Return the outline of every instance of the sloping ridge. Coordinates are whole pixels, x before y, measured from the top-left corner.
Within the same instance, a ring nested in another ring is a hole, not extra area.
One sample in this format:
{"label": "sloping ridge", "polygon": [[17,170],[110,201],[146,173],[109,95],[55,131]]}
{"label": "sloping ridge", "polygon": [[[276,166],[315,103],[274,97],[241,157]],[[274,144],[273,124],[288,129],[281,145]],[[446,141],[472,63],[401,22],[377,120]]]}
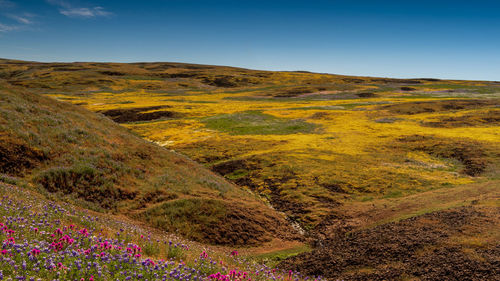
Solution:
{"label": "sloping ridge", "polygon": [[152,225],[204,243],[231,245],[253,245],[268,241],[276,237],[291,238],[294,234],[282,216],[259,200],[256,196],[231,184],[189,159],[141,139],[102,115],[93,113],[83,108],[38,95],[14,90],[0,81],[0,179],[18,181],[49,196],[63,199],[94,210],[119,213],[144,221]]}

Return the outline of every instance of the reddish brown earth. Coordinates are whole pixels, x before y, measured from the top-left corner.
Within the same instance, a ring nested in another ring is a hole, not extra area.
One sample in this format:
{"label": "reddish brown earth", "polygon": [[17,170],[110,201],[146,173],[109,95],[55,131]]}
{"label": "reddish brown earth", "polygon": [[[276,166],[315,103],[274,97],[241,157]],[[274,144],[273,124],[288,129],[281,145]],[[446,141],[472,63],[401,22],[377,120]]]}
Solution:
{"label": "reddish brown earth", "polygon": [[4,132],[0,132],[0,173],[18,175],[27,169],[31,169],[41,162],[49,158],[41,150],[31,147],[24,141],[22,139],[16,138]]}
{"label": "reddish brown earth", "polygon": [[422,125],[431,127],[448,128],[465,127],[494,126],[498,126],[500,123],[500,110],[490,110],[483,112],[476,112],[470,113],[460,116],[454,116],[450,117],[444,116],[435,121],[422,122]]}
{"label": "reddish brown earth", "polygon": [[470,99],[466,100],[445,100],[427,101],[407,102],[381,106],[380,109],[388,110],[390,112],[396,114],[405,114],[410,115],[424,113],[438,112],[458,110],[469,109],[476,109],[481,108],[498,106],[500,102],[498,99],[483,100],[475,99]]}
{"label": "reddish brown earth", "polygon": [[334,280],[496,280],[500,280],[500,245],[498,237],[493,236],[488,243],[470,243],[474,236],[492,232],[498,234],[500,218],[500,207],[483,208],[469,206],[434,212],[396,222],[384,224],[373,228],[349,232],[350,227],[338,227],[336,232],[330,232],[326,239],[318,240],[316,249],[311,252],[298,255],[283,262],[280,266],[300,270],[305,274],[318,275]]}
{"label": "reddish brown earth", "polygon": [[497,148],[487,143],[465,139],[436,137],[427,135],[411,135],[398,138],[399,144],[398,145],[408,151],[422,151],[438,157],[459,160],[463,165],[462,173],[471,176],[478,176],[484,172],[490,162],[498,158],[498,152]]}
{"label": "reddish brown earth", "polygon": [[[134,108],[124,109],[116,109],[101,111],[101,113],[109,117],[114,121],[118,123],[122,123],[142,121],[150,121],[159,119],[164,118],[175,118],[180,116],[180,113],[176,112],[163,110],[158,110],[160,109],[170,107],[168,106],[153,106],[151,107]],[[145,111],[157,110],[159,111],[147,112]]]}

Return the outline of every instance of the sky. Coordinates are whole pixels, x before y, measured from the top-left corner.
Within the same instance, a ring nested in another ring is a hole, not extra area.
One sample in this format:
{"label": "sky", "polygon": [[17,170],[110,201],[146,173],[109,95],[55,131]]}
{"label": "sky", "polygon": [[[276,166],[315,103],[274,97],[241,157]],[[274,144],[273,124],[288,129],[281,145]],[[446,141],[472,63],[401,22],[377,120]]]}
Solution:
{"label": "sky", "polygon": [[263,70],[298,70],[349,75],[412,78],[419,77],[500,81],[500,1],[445,1],[435,0],[405,1],[340,1],[226,0],[150,0],[146,1],[112,0],[0,0],[0,58],[53,62],[91,61],[134,62],[163,61],[235,66]]}

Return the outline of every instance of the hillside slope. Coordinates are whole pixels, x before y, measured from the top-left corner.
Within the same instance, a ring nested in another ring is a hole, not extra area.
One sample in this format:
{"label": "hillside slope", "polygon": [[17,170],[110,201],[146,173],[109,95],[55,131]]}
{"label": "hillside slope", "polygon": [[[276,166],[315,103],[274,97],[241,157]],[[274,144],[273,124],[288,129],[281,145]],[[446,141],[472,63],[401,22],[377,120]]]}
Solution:
{"label": "hillside slope", "polygon": [[429,79],[398,79],[348,76],[301,72],[260,71],[230,67],[173,63],[44,63],[0,60],[0,76],[12,87],[73,103],[103,114],[143,137],[189,157],[229,180],[266,198],[272,206],[308,230],[324,222],[338,206],[351,201],[362,202],[385,197],[401,197],[433,189],[459,185],[498,177],[500,162],[500,83],[485,81],[460,81]]}
{"label": "hillside slope", "polygon": [[338,208],[337,213],[330,216],[327,222],[317,227],[315,235],[318,239],[314,251],[295,256],[283,262],[280,266],[287,269],[300,269],[302,273],[320,275],[333,280],[497,280],[500,275],[500,180],[470,184],[452,188],[439,189],[412,195],[405,198],[380,199],[360,204],[347,204]]}
{"label": "hillside slope", "polygon": [[[278,243],[264,250],[258,247],[246,250],[256,258],[278,263],[285,269],[297,269],[304,273],[348,280],[495,280],[498,268],[500,237],[500,82],[358,77],[304,72],[264,71],[218,66],[171,63],[44,63],[4,60],[0,64],[0,78],[4,89],[49,97],[77,105],[106,116],[143,138],[176,152],[187,156],[243,188],[258,194],[277,210],[285,213],[290,220],[304,228],[313,250],[287,248]],[[195,225],[213,225],[224,220],[232,221],[240,232],[271,229],[273,224],[284,225],[281,220],[262,219],[256,209],[234,210],[233,206],[261,205],[239,189],[223,192],[213,184],[201,185],[188,194],[181,188],[174,191],[174,198],[165,204],[152,202],[155,192],[117,202],[131,215],[167,229],[171,223],[184,228],[184,223],[198,220]],[[15,160],[32,170],[30,178],[41,187],[45,182],[36,169],[47,157],[41,148],[28,151],[25,158]],[[140,176],[133,181],[144,183],[145,191],[155,186],[156,181]],[[212,231],[228,232],[217,227],[192,230],[214,238]],[[220,215],[220,201],[233,215]],[[191,186],[179,178],[175,186]],[[134,190],[119,184],[123,194]],[[173,222],[160,219],[165,217],[180,218]],[[266,236],[282,236],[284,230]],[[193,211],[200,206],[206,215]],[[147,165],[148,161],[134,160],[138,163]]]}
{"label": "hillside slope", "polygon": [[0,280],[92,280],[96,281],[155,280],[175,280],[184,281],[224,279],[228,280],[233,276],[238,276],[240,281],[263,280],[283,281],[292,278],[298,281],[312,279],[295,272],[291,277],[289,272],[247,260],[242,252],[235,251],[233,247],[213,246],[186,240],[161,230],[152,228],[142,223],[124,217],[90,211],[67,203],[48,200],[41,195],[24,188],[0,182],[0,236],[4,241],[2,246],[0,264]]}
{"label": "hillside slope", "polygon": [[0,178],[4,181],[18,182],[47,194],[96,210],[122,213],[149,223],[154,226],[203,242],[219,244],[246,245],[258,244],[289,233],[285,219],[259,200],[252,194],[233,185],[185,157],[143,140],[104,116],[93,113],[81,107],[61,102],[35,94],[12,89],[4,83],[0,83]]}

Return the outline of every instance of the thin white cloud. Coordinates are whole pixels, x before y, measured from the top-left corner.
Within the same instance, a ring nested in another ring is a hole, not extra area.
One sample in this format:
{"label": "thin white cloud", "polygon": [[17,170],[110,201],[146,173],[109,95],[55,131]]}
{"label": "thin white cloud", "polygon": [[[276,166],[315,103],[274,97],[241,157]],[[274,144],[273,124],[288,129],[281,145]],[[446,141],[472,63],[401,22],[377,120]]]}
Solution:
{"label": "thin white cloud", "polygon": [[101,7],[96,7],[92,8],[71,8],[59,9],[60,13],[66,16],[71,17],[78,17],[89,18],[105,16],[110,16],[113,14],[112,13],[105,10]]}
{"label": "thin white cloud", "polygon": [[23,30],[30,29],[29,27],[34,24],[33,18],[37,16],[34,14],[25,12],[23,13],[15,11],[18,10],[16,4],[8,0],[0,0],[0,11],[0,16],[11,19],[6,23],[0,22],[0,33],[4,33]]}
{"label": "thin white cloud", "polygon": [[20,27],[16,25],[12,25],[4,24],[0,23],[0,32],[5,32],[14,31],[20,29]]}
{"label": "thin white cloud", "polygon": [[98,6],[92,7],[75,7],[70,3],[66,1],[60,0],[47,0],[47,2],[53,5],[60,7],[59,12],[63,15],[70,17],[85,18],[106,17],[114,14],[108,11],[107,11],[102,7]]}
{"label": "thin white cloud", "polygon": [[32,19],[34,16],[33,14],[25,13],[21,15],[9,14],[6,16],[22,24],[28,25],[34,23]]}

